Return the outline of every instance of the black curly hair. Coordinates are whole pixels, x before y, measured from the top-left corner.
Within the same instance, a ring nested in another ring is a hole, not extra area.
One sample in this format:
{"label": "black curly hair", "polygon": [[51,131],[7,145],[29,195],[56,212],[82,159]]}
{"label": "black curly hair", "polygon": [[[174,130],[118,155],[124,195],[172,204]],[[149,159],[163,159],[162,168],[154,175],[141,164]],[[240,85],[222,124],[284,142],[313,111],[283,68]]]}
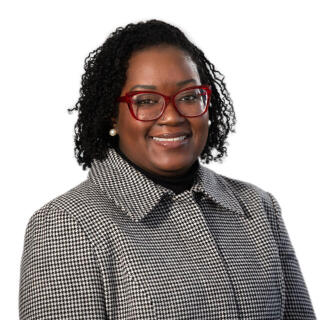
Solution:
{"label": "black curly hair", "polygon": [[[106,40],[103,44],[86,57],[84,66],[85,72],[82,76],[80,96],[74,108],[68,109],[69,113],[78,110],[78,118],[74,128],[75,132],[75,146],[74,150],[77,161],[85,169],[91,166],[93,159],[105,159],[107,148],[114,147],[118,144],[118,136],[111,136],[107,133],[113,126],[111,118],[117,116],[118,106],[116,100],[120,95],[126,80],[126,73],[128,66],[128,62],[133,52],[152,46],[162,44],[173,45],[187,53],[197,66],[201,83],[211,85],[212,92],[209,110],[209,117],[211,123],[206,144],[200,156],[200,160],[207,164],[212,160],[217,161],[227,154],[226,141],[229,132],[235,132],[234,126],[236,119],[231,98],[224,82],[224,77],[206,57],[203,52],[187,39],[184,33],[175,26],[156,19],[152,19],[145,22],[131,23],[124,27],[118,27]],[[213,156],[212,151],[216,151],[217,155]]]}

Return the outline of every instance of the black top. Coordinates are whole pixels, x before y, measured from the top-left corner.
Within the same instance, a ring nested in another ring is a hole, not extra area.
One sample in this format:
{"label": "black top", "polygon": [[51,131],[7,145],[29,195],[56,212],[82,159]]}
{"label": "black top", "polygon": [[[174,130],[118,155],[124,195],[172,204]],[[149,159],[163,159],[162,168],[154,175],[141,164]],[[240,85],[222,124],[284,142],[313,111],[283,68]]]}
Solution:
{"label": "black top", "polygon": [[172,177],[162,176],[155,174],[149,172],[145,170],[138,166],[126,157],[119,148],[120,147],[115,147],[115,149],[120,156],[130,164],[154,182],[166,188],[170,189],[177,194],[181,193],[186,190],[190,189],[194,182],[199,166],[199,160],[196,160],[190,168],[184,175],[176,177]]}

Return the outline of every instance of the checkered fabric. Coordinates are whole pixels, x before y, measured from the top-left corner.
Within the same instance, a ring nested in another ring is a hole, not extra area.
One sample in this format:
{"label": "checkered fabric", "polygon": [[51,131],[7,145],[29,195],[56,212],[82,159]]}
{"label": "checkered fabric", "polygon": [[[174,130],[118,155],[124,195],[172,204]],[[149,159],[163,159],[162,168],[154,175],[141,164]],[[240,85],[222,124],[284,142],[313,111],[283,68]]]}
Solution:
{"label": "checkered fabric", "polygon": [[27,226],[21,264],[19,306],[20,320],[56,320],[141,319],[245,319],[249,320],[316,319],[307,289],[293,248],[281,215],[279,204],[273,195],[252,184],[221,175],[201,165],[197,173],[197,177],[191,189],[178,194],[153,182],[123,159],[114,149],[108,149],[107,159],[94,161],[85,181],[47,203],[33,214]]}

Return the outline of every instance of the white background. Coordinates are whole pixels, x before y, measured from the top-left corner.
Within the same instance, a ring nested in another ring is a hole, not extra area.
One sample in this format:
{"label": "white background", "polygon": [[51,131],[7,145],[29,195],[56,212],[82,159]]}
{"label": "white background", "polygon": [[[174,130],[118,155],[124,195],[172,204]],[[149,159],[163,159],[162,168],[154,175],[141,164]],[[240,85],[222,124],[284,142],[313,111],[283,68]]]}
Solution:
{"label": "white background", "polygon": [[319,35],[320,25],[318,1],[179,1],[174,2],[154,1],[28,1],[3,1],[0,10],[1,50],[0,88],[1,92],[1,204],[0,229],[1,259],[0,269],[1,319],[18,319],[18,297],[19,271],[26,225],[32,214],[45,203],[75,186],[87,177],[87,171],[83,171],[76,161],[73,152],[73,128],[77,114],[68,115],[67,108],[73,107],[78,97],[84,60],[88,53],[98,47],[116,27],[153,18],[162,19],[181,28],[191,40],[204,51],[207,57],[225,76],[225,81],[234,103],[237,119],[236,133],[230,136],[228,156],[222,164],[213,163],[209,166],[218,173],[253,183],[275,195],[281,206],[284,219],[304,276],[316,313],[319,314],[320,259],[317,245],[320,241],[319,230],[319,166],[320,162],[319,145],[319,84],[320,64]]}

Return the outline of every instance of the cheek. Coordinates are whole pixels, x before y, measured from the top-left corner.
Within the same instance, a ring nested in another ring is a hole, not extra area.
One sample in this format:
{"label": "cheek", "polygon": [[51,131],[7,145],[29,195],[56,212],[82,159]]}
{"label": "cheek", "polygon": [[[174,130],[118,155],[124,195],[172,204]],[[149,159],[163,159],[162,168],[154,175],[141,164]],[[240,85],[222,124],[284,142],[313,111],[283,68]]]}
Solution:
{"label": "cheek", "polygon": [[137,145],[137,141],[142,142],[146,138],[150,129],[150,124],[143,122],[137,120],[133,118],[128,109],[127,112],[122,112],[119,116],[119,137],[120,141],[124,144],[130,142],[131,145]]}
{"label": "cheek", "polygon": [[208,132],[208,120],[202,119],[201,120],[194,123],[193,124],[193,129],[195,137],[195,142],[197,146],[197,147],[201,148],[204,147],[205,144],[207,140]]}

